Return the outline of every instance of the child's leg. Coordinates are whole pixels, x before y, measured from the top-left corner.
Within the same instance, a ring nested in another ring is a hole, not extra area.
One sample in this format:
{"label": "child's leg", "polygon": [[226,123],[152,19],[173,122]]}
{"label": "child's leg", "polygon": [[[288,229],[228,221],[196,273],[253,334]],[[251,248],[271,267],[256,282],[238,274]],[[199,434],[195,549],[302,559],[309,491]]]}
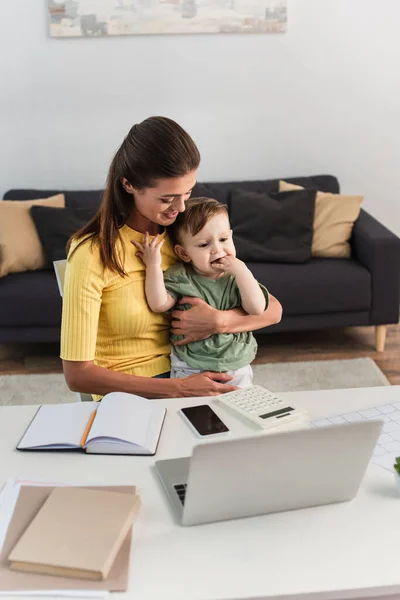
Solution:
{"label": "child's leg", "polygon": [[227,372],[227,374],[233,376],[232,380],[227,383],[241,388],[248,387],[252,385],[253,374],[252,370],[251,365],[247,365],[243,367],[236,370],[232,370]]}
{"label": "child's leg", "polygon": [[184,378],[196,373],[200,373],[201,371],[200,369],[196,369],[190,366],[184,361],[180,360],[176,355],[172,349],[170,358],[171,360],[171,367],[170,378]]}

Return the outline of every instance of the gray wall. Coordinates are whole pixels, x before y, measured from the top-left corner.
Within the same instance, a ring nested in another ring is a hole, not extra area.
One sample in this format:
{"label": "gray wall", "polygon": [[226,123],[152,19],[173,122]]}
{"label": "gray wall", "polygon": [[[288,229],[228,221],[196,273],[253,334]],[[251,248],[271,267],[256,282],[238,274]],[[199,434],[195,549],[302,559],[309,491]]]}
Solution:
{"label": "gray wall", "polygon": [[193,135],[203,155],[199,180],[231,180],[329,173],[339,176],[344,192],[365,193],[365,207],[400,234],[400,48],[400,1],[388,0],[289,0],[289,32],[281,35],[214,35],[146,36],[99,39],[49,39],[47,33],[45,0],[0,0],[0,194],[10,187],[20,186],[87,188],[103,186],[110,157],[132,124],[154,113],[174,117]]}

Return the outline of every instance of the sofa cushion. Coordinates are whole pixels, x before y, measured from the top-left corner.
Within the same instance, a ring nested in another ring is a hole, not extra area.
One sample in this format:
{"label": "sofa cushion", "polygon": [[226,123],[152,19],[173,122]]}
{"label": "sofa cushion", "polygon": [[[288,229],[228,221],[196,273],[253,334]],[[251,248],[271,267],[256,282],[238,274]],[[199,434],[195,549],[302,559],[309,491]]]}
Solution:
{"label": "sofa cushion", "polygon": [[[262,193],[279,192],[279,179],[272,179],[270,180],[227,182],[201,183],[197,183],[194,188],[192,194],[193,197],[212,197],[225,204],[229,204],[230,193],[234,190],[240,189]],[[44,198],[60,193],[64,193],[66,200],[66,206],[74,210],[80,207],[87,207],[91,209],[94,215],[100,205],[103,190],[89,191],[41,190],[29,189],[11,189],[4,194],[4,199],[13,200]],[[285,181],[310,189],[320,190],[324,192],[339,193],[339,184],[336,177],[329,175],[319,175],[317,176],[305,177],[285,178]]]}
{"label": "sofa cushion", "polygon": [[232,191],[230,198],[230,220],[234,235],[234,240],[238,258],[247,262],[279,262],[300,263],[305,262],[311,258],[311,250],[315,201],[316,191],[304,190],[279,193],[260,193],[242,190]]}
{"label": "sofa cushion", "polygon": [[53,271],[40,270],[8,275],[0,281],[0,327],[27,327],[34,326],[38,327],[59,326],[61,321],[61,309],[62,303],[55,275]]}
{"label": "sofa cushion", "polygon": [[94,215],[100,206],[103,190],[87,191],[82,191],[38,190],[13,189],[6,192],[4,196],[4,200],[22,200],[28,198],[34,199],[41,198],[47,198],[56,194],[63,193],[65,197],[65,206],[75,211],[75,210],[83,208],[88,209],[90,219]]}
{"label": "sofa cushion", "polygon": [[0,277],[4,277],[10,273],[15,273],[33,270],[41,269],[45,266],[46,258],[29,209],[36,204],[46,206],[59,207],[54,210],[62,209],[65,203],[64,194],[59,194],[49,198],[18,201],[0,201]]}
{"label": "sofa cushion", "polygon": [[87,223],[90,218],[87,208],[74,211],[68,208],[62,209],[55,209],[50,207],[36,206],[31,207],[31,215],[46,255],[48,267],[53,268],[53,261],[66,259],[66,245],[71,236]]}
{"label": "sofa cushion", "polygon": [[[202,183],[197,183],[194,188],[192,193],[192,197],[211,197],[229,206],[230,198],[231,193],[239,189],[261,193],[279,192],[279,179],[272,179],[270,180],[248,181],[226,182]],[[308,189],[320,190],[324,192],[339,193],[340,190],[338,181],[335,177],[328,175],[320,175],[322,176],[304,177],[284,179],[289,183],[296,184]]]}
{"label": "sofa cushion", "polygon": [[[315,216],[313,230],[312,252],[313,256],[324,257],[349,258],[351,255],[350,241],[355,221],[359,217],[361,205],[363,199],[363,195],[348,195],[328,193],[318,191],[316,197]],[[280,191],[299,190],[304,189],[302,186],[294,185],[284,181],[279,181],[279,187]]]}
{"label": "sofa cushion", "polygon": [[312,258],[309,262],[302,264],[273,264],[248,263],[248,266],[258,281],[265,286],[272,294],[278,298],[283,307],[283,319],[288,315],[314,314],[371,310],[372,299],[371,283],[371,275],[367,268],[353,258],[348,260],[336,259]]}

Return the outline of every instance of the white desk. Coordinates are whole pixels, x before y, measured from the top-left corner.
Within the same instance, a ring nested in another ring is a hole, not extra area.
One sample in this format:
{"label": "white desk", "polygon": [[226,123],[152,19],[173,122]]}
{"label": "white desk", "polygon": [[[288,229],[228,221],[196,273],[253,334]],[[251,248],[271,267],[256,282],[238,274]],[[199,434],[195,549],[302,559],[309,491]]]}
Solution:
{"label": "white desk", "polygon": [[[136,484],[142,499],[142,506],[134,533],[133,558],[129,593],[117,596],[123,600],[199,600],[237,598],[317,598],[372,597],[400,593],[399,551],[400,547],[400,498],[396,493],[393,476],[375,465],[370,468],[356,499],[351,502],[188,528],[179,526],[152,466],[155,459],[189,455],[194,444],[198,442],[177,413],[177,409],[183,405],[202,403],[202,399],[162,401],[168,412],[156,457],[91,456],[78,453],[24,453],[13,450],[36,410],[35,406],[0,407],[0,487],[9,477],[22,477],[41,480],[78,483]],[[287,393],[281,395],[307,408],[312,419],[400,400],[400,386],[378,388]],[[233,436],[256,431],[240,421],[220,404],[216,409],[231,429]]]}

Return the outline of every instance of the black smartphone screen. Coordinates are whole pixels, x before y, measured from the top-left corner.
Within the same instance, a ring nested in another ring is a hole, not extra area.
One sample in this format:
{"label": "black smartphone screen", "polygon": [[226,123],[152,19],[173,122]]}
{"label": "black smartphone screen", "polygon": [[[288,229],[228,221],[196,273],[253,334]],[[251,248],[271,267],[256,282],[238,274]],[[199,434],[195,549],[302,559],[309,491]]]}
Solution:
{"label": "black smartphone screen", "polygon": [[200,405],[191,407],[183,408],[181,409],[183,413],[200,435],[204,436],[219,433],[227,432],[229,429],[218,416],[209,405]]}

